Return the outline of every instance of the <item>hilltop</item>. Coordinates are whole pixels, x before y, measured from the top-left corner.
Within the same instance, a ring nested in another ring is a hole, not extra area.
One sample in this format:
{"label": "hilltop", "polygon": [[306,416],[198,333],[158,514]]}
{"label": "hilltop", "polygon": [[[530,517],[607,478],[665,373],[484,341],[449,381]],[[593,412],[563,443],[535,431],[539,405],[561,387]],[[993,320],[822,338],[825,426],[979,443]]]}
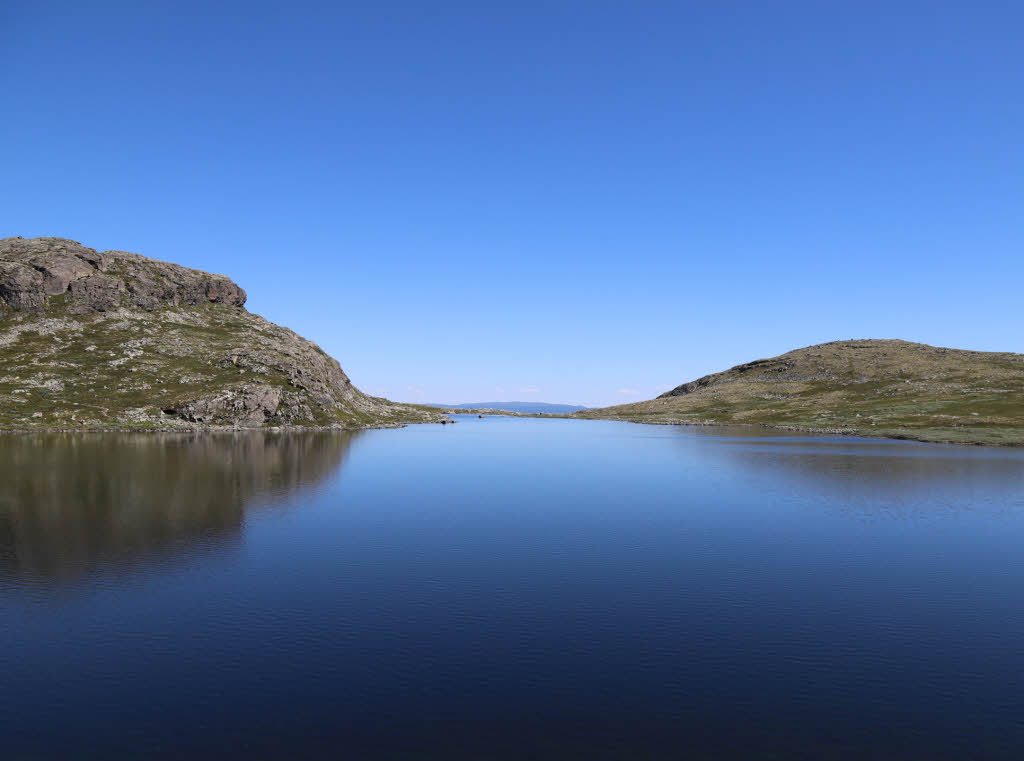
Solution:
{"label": "hilltop", "polygon": [[246,292],[228,278],[122,251],[96,251],[68,238],[0,238],[0,430],[45,429],[161,429],[295,427],[360,427],[446,420],[439,412],[368,396],[356,388],[337,362],[314,343],[245,309]]}
{"label": "hilltop", "polygon": [[574,417],[616,419],[650,423],[729,424],[755,424],[806,430],[948,442],[988,444],[1024,444],[1024,354],[983,352],[936,347],[904,341],[871,339],[832,342],[799,349],[771,359],[760,359],[685,383],[652,400],[574,413]]}

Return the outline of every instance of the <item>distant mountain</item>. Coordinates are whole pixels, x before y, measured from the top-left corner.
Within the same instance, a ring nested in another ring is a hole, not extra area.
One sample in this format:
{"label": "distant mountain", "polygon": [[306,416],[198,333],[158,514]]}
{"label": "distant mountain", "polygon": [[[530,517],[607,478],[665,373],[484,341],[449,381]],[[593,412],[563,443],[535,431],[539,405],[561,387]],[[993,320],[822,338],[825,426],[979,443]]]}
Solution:
{"label": "distant mountain", "polygon": [[948,442],[1024,445],[1024,354],[955,350],[896,340],[850,340],[807,347],[770,359],[760,359],[685,383],[652,400],[581,412],[573,416],[668,424],[752,424],[830,432]]}
{"label": "distant mountain", "polygon": [[553,414],[565,414],[584,410],[588,408],[579,405],[557,404],[534,402],[511,401],[509,402],[488,402],[455,404],[451,405],[437,404],[426,405],[448,409],[489,409],[534,414],[548,413]]}

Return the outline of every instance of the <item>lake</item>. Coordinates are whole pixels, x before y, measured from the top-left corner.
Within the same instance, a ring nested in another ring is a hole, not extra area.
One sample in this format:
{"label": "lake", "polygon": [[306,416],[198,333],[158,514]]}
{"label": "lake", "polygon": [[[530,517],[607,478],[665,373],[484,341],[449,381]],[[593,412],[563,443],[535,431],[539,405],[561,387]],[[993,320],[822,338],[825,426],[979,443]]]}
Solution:
{"label": "lake", "polygon": [[1024,451],[791,434],[757,429],[647,426],[610,422],[460,416],[458,424],[346,433],[0,435],[0,755],[5,759],[668,759],[1021,759],[1024,750]]}

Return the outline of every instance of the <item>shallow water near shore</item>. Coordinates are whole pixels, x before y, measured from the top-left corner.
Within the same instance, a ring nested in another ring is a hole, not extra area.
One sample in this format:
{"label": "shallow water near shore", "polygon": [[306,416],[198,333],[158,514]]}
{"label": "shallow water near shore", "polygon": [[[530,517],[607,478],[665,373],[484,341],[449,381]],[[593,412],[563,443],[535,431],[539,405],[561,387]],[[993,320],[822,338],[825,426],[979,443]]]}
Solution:
{"label": "shallow water near shore", "polygon": [[0,437],[0,756],[15,759],[711,759],[1020,759],[1024,749],[1024,451],[819,436],[753,429],[647,426],[614,422],[459,416],[459,424],[349,433],[131,434],[44,434]]}

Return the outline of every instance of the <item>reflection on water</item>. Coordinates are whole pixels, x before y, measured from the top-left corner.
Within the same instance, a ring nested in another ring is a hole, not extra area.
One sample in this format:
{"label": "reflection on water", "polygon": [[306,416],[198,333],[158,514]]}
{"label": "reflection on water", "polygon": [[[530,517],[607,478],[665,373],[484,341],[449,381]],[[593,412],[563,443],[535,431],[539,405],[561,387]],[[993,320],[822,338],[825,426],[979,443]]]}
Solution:
{"label": "reflection on water", "polygon": [[1024,451],[807,436],[752,429],[685,428],[592,421],[465,417],[456,425],[362,432],[354,450],[347,434],[183,436],[9,436],[0,444],[0,759],[323,760],[563,761],[567,759],[887,759],[1019,761],[1024,743],[1024,716],[1019,707],[1024,669]]}
{"label": "reflection on water", "polygon": [[340,467],[357,432],[323,432],[298,434],[242,432],[199,435],[155,434],[41,434],[0,436],[0,458],[5,476],[0,482],[0,576],[30,575],[58,579],[78,576],[97,568],[143,562],[152,555],[195,542],[229,542],[244,525],[246,510],[318,484]]}
{"label": "reflection on water", "polygon": [[754,428],[725,426],[721,427],[681,427],[673,429],[679,441],[689,444],[698,442],[710,458],[728,458],[739,477],[754,480],[762,491],[776,489],[790,498],[841,512],[877,517],[901,518],[946,510],[997,513],[1024,509],[1024,452],[1018,449],[928,444],[904,441],[813,436]]}

